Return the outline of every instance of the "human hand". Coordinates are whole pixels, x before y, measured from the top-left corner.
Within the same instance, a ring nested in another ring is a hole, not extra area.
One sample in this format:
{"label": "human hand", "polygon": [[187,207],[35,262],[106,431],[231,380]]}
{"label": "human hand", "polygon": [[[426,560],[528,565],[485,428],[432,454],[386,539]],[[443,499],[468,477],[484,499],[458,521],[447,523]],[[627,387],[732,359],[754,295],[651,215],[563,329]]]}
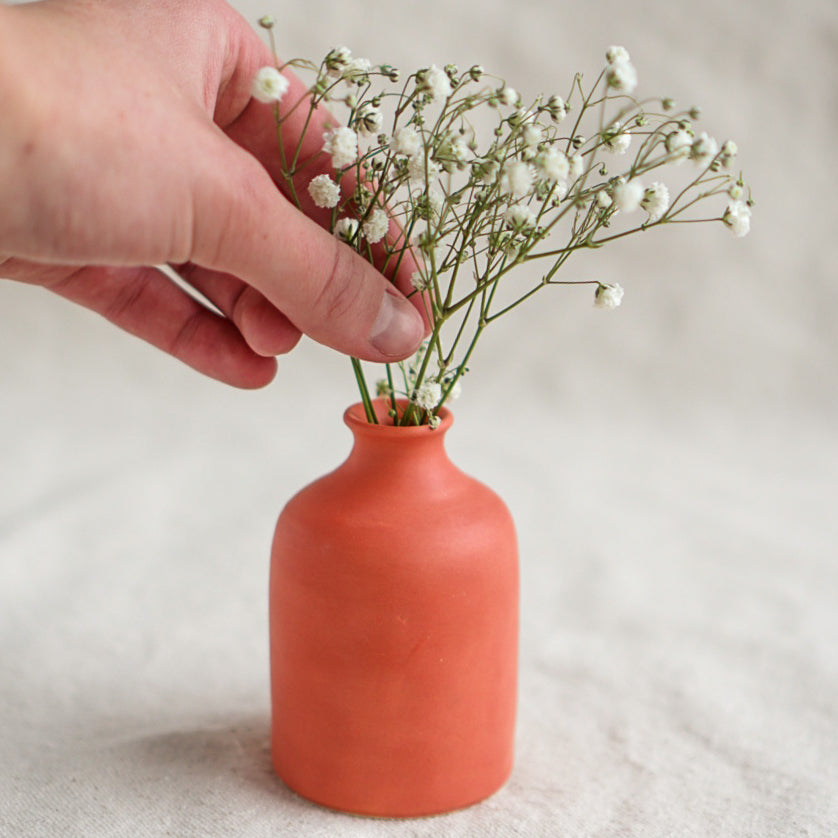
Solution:
{"label": "human hand", "polygon": [[[0,149],[0,276],[40,285],[89,308],[204,373],[239,387],[261,387],[273,378],[277,355],[291,350],[303,333],[343,352],[373,361],[392,361],[409,355],[423,338],[423,321],[413,305],[393,285],[406,289],[416,264],[403,259],[393,283],[318,225],[316,207],[303,205],[310,219],[281,195],[273,109],[249,98],[252,77],[273,58],[250,26],[222,0],[50,0],[16,7],[0,6],[0,92],[4,117]],[[173,263],[182,277],[220,310],[217,315],[182,291],[153,266]],[[316,151],[328,115],[318,114],[307,132],[309,149]],[[289,76],[291,102],[304,93],[301,82]],[[293,120],[286,141],[296,144]]]}

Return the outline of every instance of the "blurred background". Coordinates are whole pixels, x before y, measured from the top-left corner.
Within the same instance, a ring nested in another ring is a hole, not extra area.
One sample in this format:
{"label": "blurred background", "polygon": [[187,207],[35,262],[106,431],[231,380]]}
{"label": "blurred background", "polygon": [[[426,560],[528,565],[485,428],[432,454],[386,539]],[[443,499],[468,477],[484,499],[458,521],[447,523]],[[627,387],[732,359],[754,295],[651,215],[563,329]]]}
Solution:
{"label": "blurred background", "polygon": [[838,7],[833,0],[561,3],[433,0],[409,6],[379,0],[291,3],[239,0],[233,4],[253,25],[266,12],[275,15],[281,54],[319,59],[335,44],[409,72],[432,63],[481,64],[531,99],[541,91],[565,94],[576,71],[595,78],[610,44],[625,45],[639,73],[638,95],[671,95],[681,107],[701,106],[701,130],[739,144],[738,162],[756,200],[750,236],[738,240],[719,224],[654,230],[568,262],[568,276],[621,283],[627,295],[616,312],[594,310],[588,289],[551,289],[488,332],[471,366],[448,445],[453,460],[504,496],[518,523],[522,566],[521,702],[517,767],[508,786],[483,806],[436,821],[404,825],[343,819],[301,803],[272,780],[267,754],[267,561],[275,517],[293,492],[342,461],[350,442],[340,414],[356,398],[349,360],[304,339],[263,392],[239,392],[204,378],[94,316],[33,288],[0,281],[0,717],[0,799],[11,834],[52,835],[72,824],[92,837],[146,824],[146,835],[178,834],[411,835],[771,836],[835,834],[838,773],[838,526],[834,510],[838,480],[838,241],[834,235],[838,98]]}

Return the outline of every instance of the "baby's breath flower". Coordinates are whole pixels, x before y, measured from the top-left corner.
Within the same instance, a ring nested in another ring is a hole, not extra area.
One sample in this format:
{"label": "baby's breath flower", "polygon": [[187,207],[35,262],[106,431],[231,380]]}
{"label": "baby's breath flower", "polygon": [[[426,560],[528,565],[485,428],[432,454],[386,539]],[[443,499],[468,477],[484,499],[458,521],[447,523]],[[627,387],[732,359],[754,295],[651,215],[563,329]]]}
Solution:
{"label": "baby's breath flower", "polygon": [[387,234],[389,227],[389,219],[387,213],[382,209],[374,209],[364,224],[363,229],[364,235],[370,244],[374,244],[380,241]]}
{"label": "baby's breath flower", "polygon": [[342,126],[330,130],[325,133],[323,151],[332,156],[332,164],[335,169],[341,169],[355,162],[357,157],[358,149],[356,133],[350,127]]}
{"label": "baby's breath flower", "polygon": [[411,188],[424,188],[429,187],[437,181],[440,172],[440,168],[434,161],[430,159],[426,161],[424,153],[420,152],[408,158],[408,175]]}
{"label": "baby's breath flower", "polygon": [[462,169],[469,158],[471,153],[465,140],[461,136],[449,134],[443,138],[435,154],[435,158],[440,164],[443,170],[450,173],[456,169]]}
{"label": "baby's breath flower", "polygon": [[727,191],[728,196],[730,197],[732,201],[737,201],[742,199],[744,195],[744,185],[738,181],[730,185]]}
{"label": "baby's breath flower", "polygon": [[425,381],[413,394],[413,400],[416,405],[426,411],[432,411],[437,405],[442,395],[441,385],[436,381]]}
{"label": "baby's breath flower", "polygon": [[323,208],[333,208],[338,204],[340,197],[340,190],[338,186],[331,178],[328,174],[321,174],[311,179],[308,188],[309,193],[316,206]]}
{"label": "baby's breath flower", "polygon": [[289,82],[274,66],[265,66],[260,69],[254,78],[251,88],[251,93],[254,98],[263,103],[279,102],[283,98],[289,87]]}
{"label": "baby's breath flower", "polygon": [[500,169],[499,164],[493,160],[482,160],[473,165],[473,170],[476,178],[481,182],[488,185],[494,184],[497,180]]}
{"label": "baby's breath flower", "polygon": [[497,92],[497,98],[504,106],[513,106],[517,104],[519,96],[516,90],[504,84]]}
{"label": "baby's breath flower", "polygon": [[387,397],[392,395],[392,389],[388,380],[386,379],[380,379],[376,381],[376,395],[379,397]]}
{"label": "baby's breath flower", "polygon": [[607,64],[605,76],[607,85],[618,92],[625,93],[631,93],[637,85],[637,73],[631,62],[628,51],[623,46],[611,46],[606,53]]}
{"label": "baby's breath flower", "polygon": [[542,142],[543,136],[543,131],[538,125],[528,124],[524,126],[522,133],[522,138],[526,147],[536,147]]}
{"label": "baby's breath flower", "polygon": [[504,216],[504,220],[507,227],[515,232],[523,233],[531,231],[536,225],[536,216],[530,208],[525,206],[516,204],[509,207]]}
{"label": "baby's breath flower", "polygon": [[750,227],[751,209],[745,202],[739,201],[733,201],[728,206],[724,214],[723,219],[724,223],[728,226],[736,237],[742,237],[748,234]]}
{"label": "baby's breath flower", "polygon": [[381,130],[383,123],[383,116],[380,110],[369,103],[365,103],[359,110],[355,121],[359,131],[363,134],[370,135],[376,134]]}
{"label": "baby's breath flower", "polygon": [[423,148],[423,143],[421,134],[411,125],[407,125],[397,130],[394,134],[390,142],[390,146],[394,152],[411,157],[420,152]]}
{"label": "baby's breath flower", "polygon": [[367,58],[353,57],[347,63],[341,75],[344,81],[358,84],[365,83],[373,66]]}
{"label": "baby's breath flower", "polygon": [[577,180],[583,174],[585,167],[585,163],[582,154],[577,153],[569,158],[569,170],[568,179],[571,183]]}
{"label": "baby's breath flower", "polygon": [[693,139],[693,137],[687,130],[682,128],[671,132],[666,136],[664,144],[667,151],[677,162],[681,162],[689,156]]}
{"label": "baby's breath flower", "polygon": [[525,196],[531,191],[534,180],[534,171],[532,166],[520,160],[511,160],[504,164],[501,175],[501,189],[504,193],[509,194],[515,199],[519,199]]}
{"label": "baby's breath flower", "polygon": [[411,274],[410,281],[414,289],[421,292],[429,289],[432,285],[430,278],[425,276],[420,271],[416,271]]}
{"label": "baby's breath flower", "polygon": [[532,125],[537,119],[537,111],[532,109],[524,109],[518,108],[509,116],[508,121],[510,125],[523,129],[525,126]]}
{"label": "baby's breath flower", "polygon": [[609,65],[606,72],[606,79],[609,86],[618,92],[625,93],[630,93],[637,87],[637,75],[634,66],[627,62],[623,63]]}
{"label": "baby's breath flower", "polygon": [[436,189],[432,189],[417,196],[414,202],[414,210],[417,217],[426,220],[430,220],[440,216],[444,202],[444,198]]}
{"label": "baby's breath flower", "polygon": [[657,222],[665,213],[669,207],[670,203],[670,195],[666,185],[659,182],[654,182],[646,189],[642,199],[640,205],[649,215],[649,222]]}
{"label": "baby's breath flower", "polygon": [[616,122],[603,131],[603,146],[608,151],[617,154],[625,154],[631,143],[631,135],[628,131],[621,130],[621,124]]}
{"label": "baby's breath flower", "polygon": [[621,304],[624,293],[623,288],[618,284],[598,283],[595,293],[594,304],[597,308],[613,309],[617,307]]}
{"label": "baby's breath flower", "polygon": [[611,45],[606,52],[606,60],[608,64],[612,64],[628,62],[630,61],[630,56],[625,47],[618,45]]}
{"label": "baby's breath flower", "polygon": [[612,205],[612,199],[610,195],[603,189],[596,193],[595,201],[596,205],[602,209],[606,209]]}
{"label": "baby's breath flower", "polygon": [[345,46],[335,46],[327,55],[324,61],[328,75],[335,77],[340,77],[352,59],[351,51]]}
{"label": "baby's breath flower", "polygon": [[442,69],[432,64],[429,68],[421,72],[419,76],[420,86],[420,90],[428,94],[432,101],[449,97],[452,93],[451,83],[448,74]]}
{"label": "baby's breath flower", "polygon": [[613,202],[616,209],[625,212],[631,212],[639,208],[645,193],[644,187],[638,179],[634,179],[627,181],[621,179],[614,188],[613,193]]}
{"label": "baby's breath flower", "polygon": [[567,108],[562,98],[557,95],[552,95],[548,101],[546,107],[554,123],[560,123],[565,117],[567,113]]}
{"label": "baby's breath flower", "polygon": [[458,399],[462,393],[462,378],[457,378],[451,387],[450,382],[453,376],[448,376],[443,381],[443,383],[448,390],[448,394],[447,399],[453,401]]}
{"label": "baby's breath flower", "polygon": [[472,153],[467,143],[463,137],[458,137],[451,145],[451,154],[453,159],[460,164],[466,163],[469,159]]}
{"label": "baby's breath flower", "polygon": [[720,159],[721,165],[725,168],[729,168],[735,157],[738,151],[738,146],[733,140],[727,140],[722,146],[720,153]]}
{"label": "baby's breath flower", "polygon": [[546,179],[552,182],[565,182],[570,176],[570,161],[565,153],[551,145],[551,146],[542,152],[536,157],[535,162],[538,169]]}
{"label": "baby's breath flower", "polygon": [[695,161],[698,165],[705,166],[709,165],[719,152],[719,147],[717,141],[705,132],[701,132],[692,142],[690,153],[690,158]]}
{"label": "baby's breath flower", "polygon": [[342,242],[351,243],[356,239],[359,224],[356,219],[345,217],[339,220],[335,226],[334,233]]}

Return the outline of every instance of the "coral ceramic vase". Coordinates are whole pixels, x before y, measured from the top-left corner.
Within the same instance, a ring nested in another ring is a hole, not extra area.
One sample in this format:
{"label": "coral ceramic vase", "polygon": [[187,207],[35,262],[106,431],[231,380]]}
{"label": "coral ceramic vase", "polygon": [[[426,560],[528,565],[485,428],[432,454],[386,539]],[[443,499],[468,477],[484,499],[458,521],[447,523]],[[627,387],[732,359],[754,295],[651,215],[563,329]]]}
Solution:
{"label": "coral ceramic vase", "polygon": [[368,424],[360,404],[347,410],[344,418],[355,439],[347,462],[295,495],[279,517],[272,552],[270,607],[273,759],[276,772],[293,791],[323,806],[358,814],[395,817],[429,815],[464,807],[489,796],[504,784],[512,768],[517,679],[518,569],[515,530],[507,508],[494,492],[457,469],[448,458],[442,442],[453,417],[443,409],[440,428],[391,426],[382,402],[375,403],[382,425]]}

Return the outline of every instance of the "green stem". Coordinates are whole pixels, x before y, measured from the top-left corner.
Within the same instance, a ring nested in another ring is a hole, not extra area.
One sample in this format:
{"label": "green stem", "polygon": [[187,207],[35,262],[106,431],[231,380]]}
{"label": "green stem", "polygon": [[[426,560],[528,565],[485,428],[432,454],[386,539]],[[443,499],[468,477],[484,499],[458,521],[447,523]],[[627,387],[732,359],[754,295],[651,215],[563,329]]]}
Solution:
{"label": "green stem", "polygon": [[398,424],[398,417],[397,404],[393,380],[391,364],[387,363],[386,366],[386,375],[388,383],[392,410],[395,424]]}
{"label": "green stem", "polygon": [[357,357],[352,357],[351,360],[356,380],[365,412],[367,420],[370,424],[378,424],[378,422],[372,403],[366,383],[360,361]]}

